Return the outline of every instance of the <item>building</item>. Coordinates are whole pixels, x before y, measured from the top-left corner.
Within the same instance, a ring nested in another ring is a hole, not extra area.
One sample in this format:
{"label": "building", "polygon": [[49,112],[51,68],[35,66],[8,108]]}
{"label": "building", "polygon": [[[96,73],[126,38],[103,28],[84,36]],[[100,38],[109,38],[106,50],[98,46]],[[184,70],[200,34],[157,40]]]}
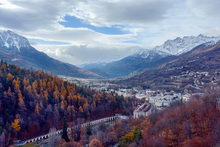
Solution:
{"label": "building", "polygon": [[192,96],[192,95],[188,93],[183,95],[182,96],[182,101],[184,102],[188,102],[189,101],[191,96]]}
{"label": "building", "polygon": [[148,97],[146,99],[147,102],[143,104],[133,112],[133,117],[136,118],[140,117],[141,116],[147,116],[152,113],[154,107],[155,108],[160,110],[162,109],[170,106],[171,103],[177,101],[177,100],[181,100],[181,95],[180,93],[170,92],[160,92],[162,93],[155,94],[155,93]]}
{"label": "building", "polygon": [[169,104],[177,100],[181,100],[181,94],[179,93],[161,93],[159,94],[158,94],[155,96],[150,97],[149,99],[149,103],[153,104],[157,109],[162,109],[166,107],[168,107],[171,105]]}
{"label": "building", "polygon": [[145,98],[146,100],[147,96],[146,94],[137,93],[135,96],[137,99],[141,99]]}
{"label": "building", "polygon": [[141,116],[144,116],[142,117],[147,116],[150,114],[151,114],[151,113],[153,109],[151,104],[149,103],[145,103],[143,104],[138,108],[135,110],[134,110],[133,114],[133,118],[137,118]]}

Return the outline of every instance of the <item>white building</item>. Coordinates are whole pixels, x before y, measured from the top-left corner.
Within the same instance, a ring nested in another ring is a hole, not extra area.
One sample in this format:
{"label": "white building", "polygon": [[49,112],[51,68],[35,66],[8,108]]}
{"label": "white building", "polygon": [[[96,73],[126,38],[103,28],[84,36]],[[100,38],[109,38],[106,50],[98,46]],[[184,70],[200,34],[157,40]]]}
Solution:
{"label": "white building", "polygon": [[184,102],[188,102],[189,101],[191,96],[192,96],[192,95],[188,93],[183,95],[182,96],[182,101]]}
{"label": "white building", "polygon": [[151,97],[150,96],[149,102],[155,106],[156,108],[160,109],[170,106],[170,103],[175,102],[173,101],[180,100],[181,98],[181,94],[179,93],[166,94],[166,95],[162,93],[155,96]]}
{"label": "white building", "polygon": [[156,95],[155,93],[152,95],[146,97],[146,99],[147,103],[145,103],[138,108],[139,109],[134,110],[133,115],[134,118],[137,118],[141,116],[147,116],[152,113],[154,107],[155,108],[159,109],[159,110],[170,106],[171,103],[178,100],[181,100],[181,95],[180,93],[170,92],[161,92],[161,93]]}
{"label": "white building", "polygon": [[138,99],[147,98],[147,95],[146,94],[142,94],[138,93],[134,96]]}
{"label": "white building", "polygon": [[151,104],[149,103],[145,103],[141,105],[138,109],[134,110],[133,114],[133,118],[137,118],[141,116],[147,116],[152,112],[152,108],[153,109]]}

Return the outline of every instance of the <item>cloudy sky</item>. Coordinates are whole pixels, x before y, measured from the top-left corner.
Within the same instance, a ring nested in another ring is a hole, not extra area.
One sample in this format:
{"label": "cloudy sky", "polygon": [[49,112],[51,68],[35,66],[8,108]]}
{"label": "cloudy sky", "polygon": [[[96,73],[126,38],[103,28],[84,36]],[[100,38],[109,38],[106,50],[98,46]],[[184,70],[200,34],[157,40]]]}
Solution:
{"label": "cloudy sky", "polygon": [[160,44],[169,39],[173,39],[177,37],[190,36],[195,36],[201,34],[215,36],[220,36],[220,1],[218,0],[0,0],[0,29],[13,31],[28,38],[35,48],[46,53],[52,57],[70,63],[77,65],[87,63],[110,61],[116,60],[136,52],[141,48],[148,49]]}

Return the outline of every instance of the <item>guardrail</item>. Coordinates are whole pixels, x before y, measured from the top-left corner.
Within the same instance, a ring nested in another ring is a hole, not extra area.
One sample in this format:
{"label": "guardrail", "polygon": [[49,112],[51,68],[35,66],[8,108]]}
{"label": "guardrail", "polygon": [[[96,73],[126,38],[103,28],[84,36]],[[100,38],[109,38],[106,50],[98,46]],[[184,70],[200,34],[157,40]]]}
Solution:
{"label": "guardrail", "polygon": [[[123,116],[119,114],[117,114],[114,116],[108,117],[92,121],[88,122],[82,124],[67,128],[68,133],[69,132],[74,129],[77,129],[81,127],[86,127],[95,125],[106,122],[111,121],[118,119],[127,119],[127,116]],[[53,135],[61,134],[62,132],[62,130],[58,130],[58,131],[50,133],[43,135],[30,139],[29,139],[25,141],[21,141],[20,143],[16,144],[13,145],[24,145],[31,142],[34,142],[46,139]]]}

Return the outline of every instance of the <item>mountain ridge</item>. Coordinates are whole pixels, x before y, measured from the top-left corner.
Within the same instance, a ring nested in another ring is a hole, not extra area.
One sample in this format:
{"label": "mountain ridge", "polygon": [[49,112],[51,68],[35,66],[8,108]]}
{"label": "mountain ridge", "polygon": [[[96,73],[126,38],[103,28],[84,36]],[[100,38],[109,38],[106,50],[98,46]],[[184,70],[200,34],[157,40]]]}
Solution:
{"label": "mountain ridge", "polygon": [[163,43],[162,45],[154,47],[153,49],[163,51],[173,55],[179,55],[189,51],[195,47],[201,44],[212,41],[216,42],[220,40],[220,37],[209,36],[205,36],[201,34],[197,36],[187,36],[181,37],[183,38],[178,37],[172,40],[168,40]]}
{"label": "mountain ridge", "polygon": [[162,89],[171,90],[182,91],[186,89],[196,92],[205,88],[210,87],[210,85],[220,85],[220,46],[220,41],[214,44],[209,42],[200,45],[194,48],[190,51],[183,54],[174,59],[169,62],[163,64],[155,69],[151,71],[146,71],[138,75],[122,80],[115,81],[123,85],[136,86],[143,86],[148,88],[157,89]]}
{"label": "mountain ridge", "polygon": [[119,60],[108,63],[107,64],[98,66],[98,64],[94,67],[95,66],[91,67],[92,66],[85,68],[93,72],[108,78],[120,78],[128,76],[134,74],[132,73],[139,74],[143,72],[143,71],[150,70],[154,69],[166,62],[173,60],[174,57],[185,53],[189,51],[199,45],[204,43],[209,42],[215,43],[220,40],[220,37],[206,36],[199,34],[201,35],[195,36],[187,36],[181,37],[183,38],[178,37],[172,40],[168,40],[163,43],[162,45],[154,47],[155,48],[143,50],[131,55]]}
{"label": "mountain ridge", "polygon": [[56,60],[50,57],[44,53],[37,50],[33,47],[29,43],[28,39],[15,33],[11,31],[7,30],[8,31],[0,31],[0,58],[10,63],[26,68],[32,68],[38,70],[42,70],[53,73],[53,74],[83,78],[102,78],[102,77],[96,74],[91,72],[84,69],[79,68],[73,65]]}
{"label": "mountain ridge", "polygon": [[128,56],[120,60],[115,61],[108,63],[103,66],[101,66],[94,68],[87,69],[93,72],[108,78],[119,78],[125,76],[127,76],[133,72],[138,70],[145,69],[150,69],[154,68],[159,61],[161,59],[170,55],[166,53],[161,51],[159,51],[149,50],[145,55],[141,55],[137,53],[138,54]]}

